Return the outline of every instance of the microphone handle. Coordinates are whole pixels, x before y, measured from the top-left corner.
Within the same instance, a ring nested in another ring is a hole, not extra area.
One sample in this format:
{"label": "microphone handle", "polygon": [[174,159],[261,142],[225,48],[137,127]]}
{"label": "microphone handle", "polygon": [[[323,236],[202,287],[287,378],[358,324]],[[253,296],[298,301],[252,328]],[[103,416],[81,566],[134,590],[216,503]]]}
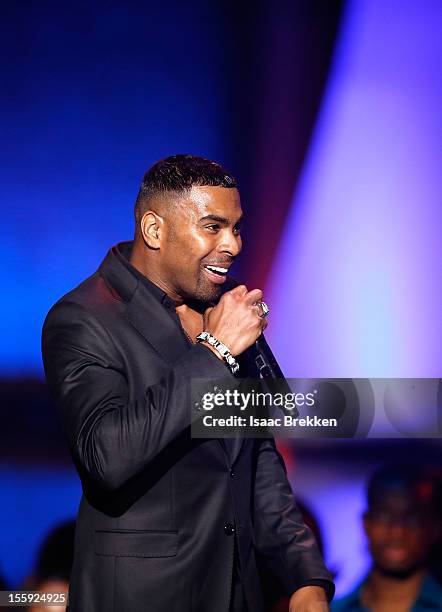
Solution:
{"label": "microphone handle", "polygon": [[[266,384],[269,390],[272,394],[279,393],[283,394],[292,393],[284,375],[263,334],[255,341],[253,346],[248,349],[252,353],[254,362]],[[229,291],[239,284],[235,279],[229,276],[225,284],[223,292]],[[293,416],[297,416],[299,412],[295,409],[290,411],[282,409],[284,412]]]}
{"label": "microphone handle", "polygon": [[[266,340],[263,334],[255,341],[252,351],[254,354],[254,362],[266,384],[269,390],[273,394],[277,393],[285,395],[292,392],[283,373]],[[289,410],[281,407],[283,412],[295,417],[299,414],[296,408]]]}
{"label": "microphone handle", "polygon": [[267,379],[270,378],[277,378],[286,379],[263,334],[261,336],[256,340],[254,345],[256,353],[254,360],[257,367],[262,377]]}

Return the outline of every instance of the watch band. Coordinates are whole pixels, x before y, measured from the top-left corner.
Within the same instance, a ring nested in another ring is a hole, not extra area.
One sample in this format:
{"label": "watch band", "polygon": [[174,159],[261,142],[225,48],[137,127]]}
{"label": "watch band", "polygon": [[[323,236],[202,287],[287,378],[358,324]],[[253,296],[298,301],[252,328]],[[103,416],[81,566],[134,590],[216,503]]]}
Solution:
{"label": "watch band", "polygon": [[196,336],[196,342],[202,342],[204,341],[211,345],[220,355],[227,364],[234,375],[239,369],[239,365],[235,358],[231,354],[227,346],[222,343],[208,332],[204,331]]}

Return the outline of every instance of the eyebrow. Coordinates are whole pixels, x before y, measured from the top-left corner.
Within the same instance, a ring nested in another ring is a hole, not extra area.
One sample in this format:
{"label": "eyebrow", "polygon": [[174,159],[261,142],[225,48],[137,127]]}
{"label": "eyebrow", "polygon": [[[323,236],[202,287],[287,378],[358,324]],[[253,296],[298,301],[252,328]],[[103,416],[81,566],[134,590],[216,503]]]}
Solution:
{"label": "eyebrow", "polygon": [[[202,222],[209,220],[217,222],[224,225],[229,225],[229,219],[221,216],[215,215],[207,215],[199,220]],[[241,215],[241,216],[237,221],[235,224],[236,225],[242,222],[245,215]]]}

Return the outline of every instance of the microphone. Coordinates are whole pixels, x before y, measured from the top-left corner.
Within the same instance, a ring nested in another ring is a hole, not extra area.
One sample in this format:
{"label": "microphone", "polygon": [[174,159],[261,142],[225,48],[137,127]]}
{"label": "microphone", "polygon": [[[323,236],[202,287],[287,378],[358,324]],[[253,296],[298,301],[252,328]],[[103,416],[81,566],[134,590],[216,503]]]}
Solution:
{"label": "microphone", "polygon": [[263,332],[260,337],[254,342],[254,351],[252,349],[253,359],[262,377],[266,379],[286,379],[278,363],[265,338]]}
{"label": "microphone", "polygon": [[[272,394],[279,393],[284,395],[292,392],[283,373],[281,368],[276,359],[270,347],[267,342],[263,333],[259,337],[251,347],[247,351],[250,355],[266,385]],[[228,277],[226,284],[226,290],[231,290],[239,284],[234,278]],[[295,417],[299,414],[296,408],[290,410],[286,410],[282,408],[283,412]]]}
{"label": "microphone", "polygon": [[[278,393],[282,395],[291,394],[292,392],[282,371],[278,363],[265,338],[263,332],[255,342],[254,345],[248,349],[252,356],[254,362],[259,371],[261,376],[272,395]],[[285,413],[296,418],[299,414],[298,410],[295,408],[289,410],[281,406],[279,408]]]}

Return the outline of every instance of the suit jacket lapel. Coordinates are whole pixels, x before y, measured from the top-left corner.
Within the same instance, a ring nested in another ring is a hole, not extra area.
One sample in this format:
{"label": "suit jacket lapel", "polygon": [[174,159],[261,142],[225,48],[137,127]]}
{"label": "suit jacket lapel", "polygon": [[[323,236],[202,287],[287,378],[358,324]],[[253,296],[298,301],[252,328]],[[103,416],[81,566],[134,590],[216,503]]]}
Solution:
{"label": "suit jacket lapel", "polygon": [[[130,249],[130,243],[124,243],[112,248],[101,265],[99,270],[110,290],[126,303],[125,317],[167,363],[172,365],[189,350],[188,342],[171,315],[144,283],[134,276],[121,259],[124,256],[121,251]],[[244,439],[241,432],[236,432],[236,437],[219,439],[220,444],[227,455],[229,467],[233,466],[240,452]]]}
{"label": "suit jacket lapel", "polygon": [[139,282],[131,300],[126,309],[125,315],[128,320],[143,336],[161,357],[167,362],[172,365],[189,349],[189,345],[182,332],[181,333],[177,324],[173,319],[164,306],[159,303],[143,284]]}
{"label": "suit jacket lapel", "polygon": [[178,326],[159,299],[137,275],[130,270],[127,260],[133,243],[119,243],[111,249],[101,265],[99,271],[111,291],[120,299],[127,304],[125,312],[125,317],[149,343],[162,358],[169,364],[173,364],[189,348],[184,336],[180,331]]}
{"label": "suit jacket lapel", "polygon": [[[158,303],[145,287],[140,282],[126,311],[126,317],[129,321],[146,339],[149,343],[171,366],[189,350],[189,344],[170,315],[162,305]],[[233,466],[239,454],[244,439],[240,431],[236,431],[236,437],[230,438],[218,439],[227,455],[229,468]]]}

